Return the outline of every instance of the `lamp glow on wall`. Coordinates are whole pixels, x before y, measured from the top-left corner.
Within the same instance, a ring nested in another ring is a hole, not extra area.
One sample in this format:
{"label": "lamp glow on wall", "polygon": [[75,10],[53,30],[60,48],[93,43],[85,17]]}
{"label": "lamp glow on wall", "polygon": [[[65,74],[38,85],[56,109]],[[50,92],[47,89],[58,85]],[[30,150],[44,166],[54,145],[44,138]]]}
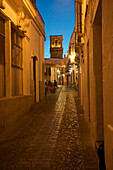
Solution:
{"label": "lamp glow on wall", "polygon": [[75,55],[76,57],[75,53],[69,56],[69,57],[71,61],[71,63],[74,63],[75,61]]}

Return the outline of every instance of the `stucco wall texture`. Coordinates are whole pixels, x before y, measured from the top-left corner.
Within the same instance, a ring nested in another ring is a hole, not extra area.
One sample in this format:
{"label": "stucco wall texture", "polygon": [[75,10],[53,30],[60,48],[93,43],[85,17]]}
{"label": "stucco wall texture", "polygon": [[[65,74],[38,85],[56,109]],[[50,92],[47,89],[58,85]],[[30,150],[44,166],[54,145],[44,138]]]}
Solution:
{"label": "stucco wall texture", "polygon": [[106,167],[108,170],[112,170],[113,168],[113,107],[112,109],[113,105],[113,1],[111,0],[104,0],[102,3],[102,39],[103,59],[102,57],[103,63],[103,100],[104,118],[104,128],[105,134],[104,132],[105,144],[105,153],[106,163]]}
{"label": "stucco wall texture", "polygon": [[[102,38],[101,33],[102,35],[101,24],[101,16],[99,19],[99,17],[101,14],[101,4],[98,5],[99,6],[95,5],[94,7],[94,11],[90,10],[89,11],[87,14],[85,21],[86,21],[85,26],[86,26],[84,50],[84,57],[85,55],[84,63],[81,64],[82,73],[81,78],[82,85],[81,86],[81,102],[85,111],[86,115],[86,117],[89,121],[91,126],[91,130],[93,135],[94,143],[97,141],[102,141],[103,139],[103,112],[102,99],[103,101],[102,92],[102,45]],[[95,12],[95,7],[97,7],[98,7],[97,12],[95,15],[95,19],[91,18],[91,12]],[[97,1],[96,5],[98,3]]]}
{"label": "stucco wall texture", "polygon": [[[104,141],[105,147],[105,161],[107,170],[113,170],[113,108],[112,110],[113,102],[113,47],[113,0],[96,0],[94,1],[89,1],[87,16],[84,11],[83,12],[83,20],[85,20],[85,27],[84,34],[85,32],[84,43],[84,62],[81,62],[81,103],[85,111],[85,116],[89,121],[93,137],[94,144],[99,141]],[[85,9],[85,5],[86,1],[83,1],[83,10]]]}

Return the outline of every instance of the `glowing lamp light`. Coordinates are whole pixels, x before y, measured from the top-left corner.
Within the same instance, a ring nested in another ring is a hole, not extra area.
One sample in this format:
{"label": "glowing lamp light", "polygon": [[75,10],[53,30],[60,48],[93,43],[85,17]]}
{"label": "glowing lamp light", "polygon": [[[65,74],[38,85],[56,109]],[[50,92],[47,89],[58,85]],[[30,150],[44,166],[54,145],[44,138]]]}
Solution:
{"label": "glowing lamp light", "polygon": [[70,68],[69,72],[70,72],[71,75],[73,68]]}
{"label": "glowing lamp light", "polygon": [[75,62],[75,56],[74,55],[70,55],[69,57],[71,61],[71,63]]}
{"label": "glowing lamp light", "polygon": [[63,78],[65,76],[63,73]]}
{"label": "glowing lamp light", "polygon": [[58,71],[57,69],[57,73],[60,73],[59,69]]}

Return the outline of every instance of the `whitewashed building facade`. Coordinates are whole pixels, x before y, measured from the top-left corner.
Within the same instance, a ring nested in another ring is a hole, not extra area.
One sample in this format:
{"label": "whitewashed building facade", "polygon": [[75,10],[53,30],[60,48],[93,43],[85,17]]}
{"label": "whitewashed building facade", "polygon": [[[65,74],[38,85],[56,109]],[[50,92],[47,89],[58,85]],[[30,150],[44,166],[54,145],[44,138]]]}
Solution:
{"label": "whitewashed building facade", "polygon": [[13,124],[13,122],[17,121],[21,114],[29,110],[31,106],[34,102],[38,102],[40,98],[44,96],[43,73],[44,49],[45,29],[44,22],[36,6],[36,0],[0,0],[0,124],[1,130]]}

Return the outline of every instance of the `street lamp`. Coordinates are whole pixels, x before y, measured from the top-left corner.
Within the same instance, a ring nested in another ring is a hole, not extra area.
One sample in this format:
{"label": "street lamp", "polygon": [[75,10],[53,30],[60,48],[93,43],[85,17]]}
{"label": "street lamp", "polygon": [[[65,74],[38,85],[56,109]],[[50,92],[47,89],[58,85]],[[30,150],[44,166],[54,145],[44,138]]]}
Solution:
{"label": "street lamp", "polygon": [[71,63],[73,63],[75,62],[75,55],[71,55],[69,56]]}
{"label": "street lamp", "polygon": [[60,73],[60,70],[57,70],[57,73]]}

